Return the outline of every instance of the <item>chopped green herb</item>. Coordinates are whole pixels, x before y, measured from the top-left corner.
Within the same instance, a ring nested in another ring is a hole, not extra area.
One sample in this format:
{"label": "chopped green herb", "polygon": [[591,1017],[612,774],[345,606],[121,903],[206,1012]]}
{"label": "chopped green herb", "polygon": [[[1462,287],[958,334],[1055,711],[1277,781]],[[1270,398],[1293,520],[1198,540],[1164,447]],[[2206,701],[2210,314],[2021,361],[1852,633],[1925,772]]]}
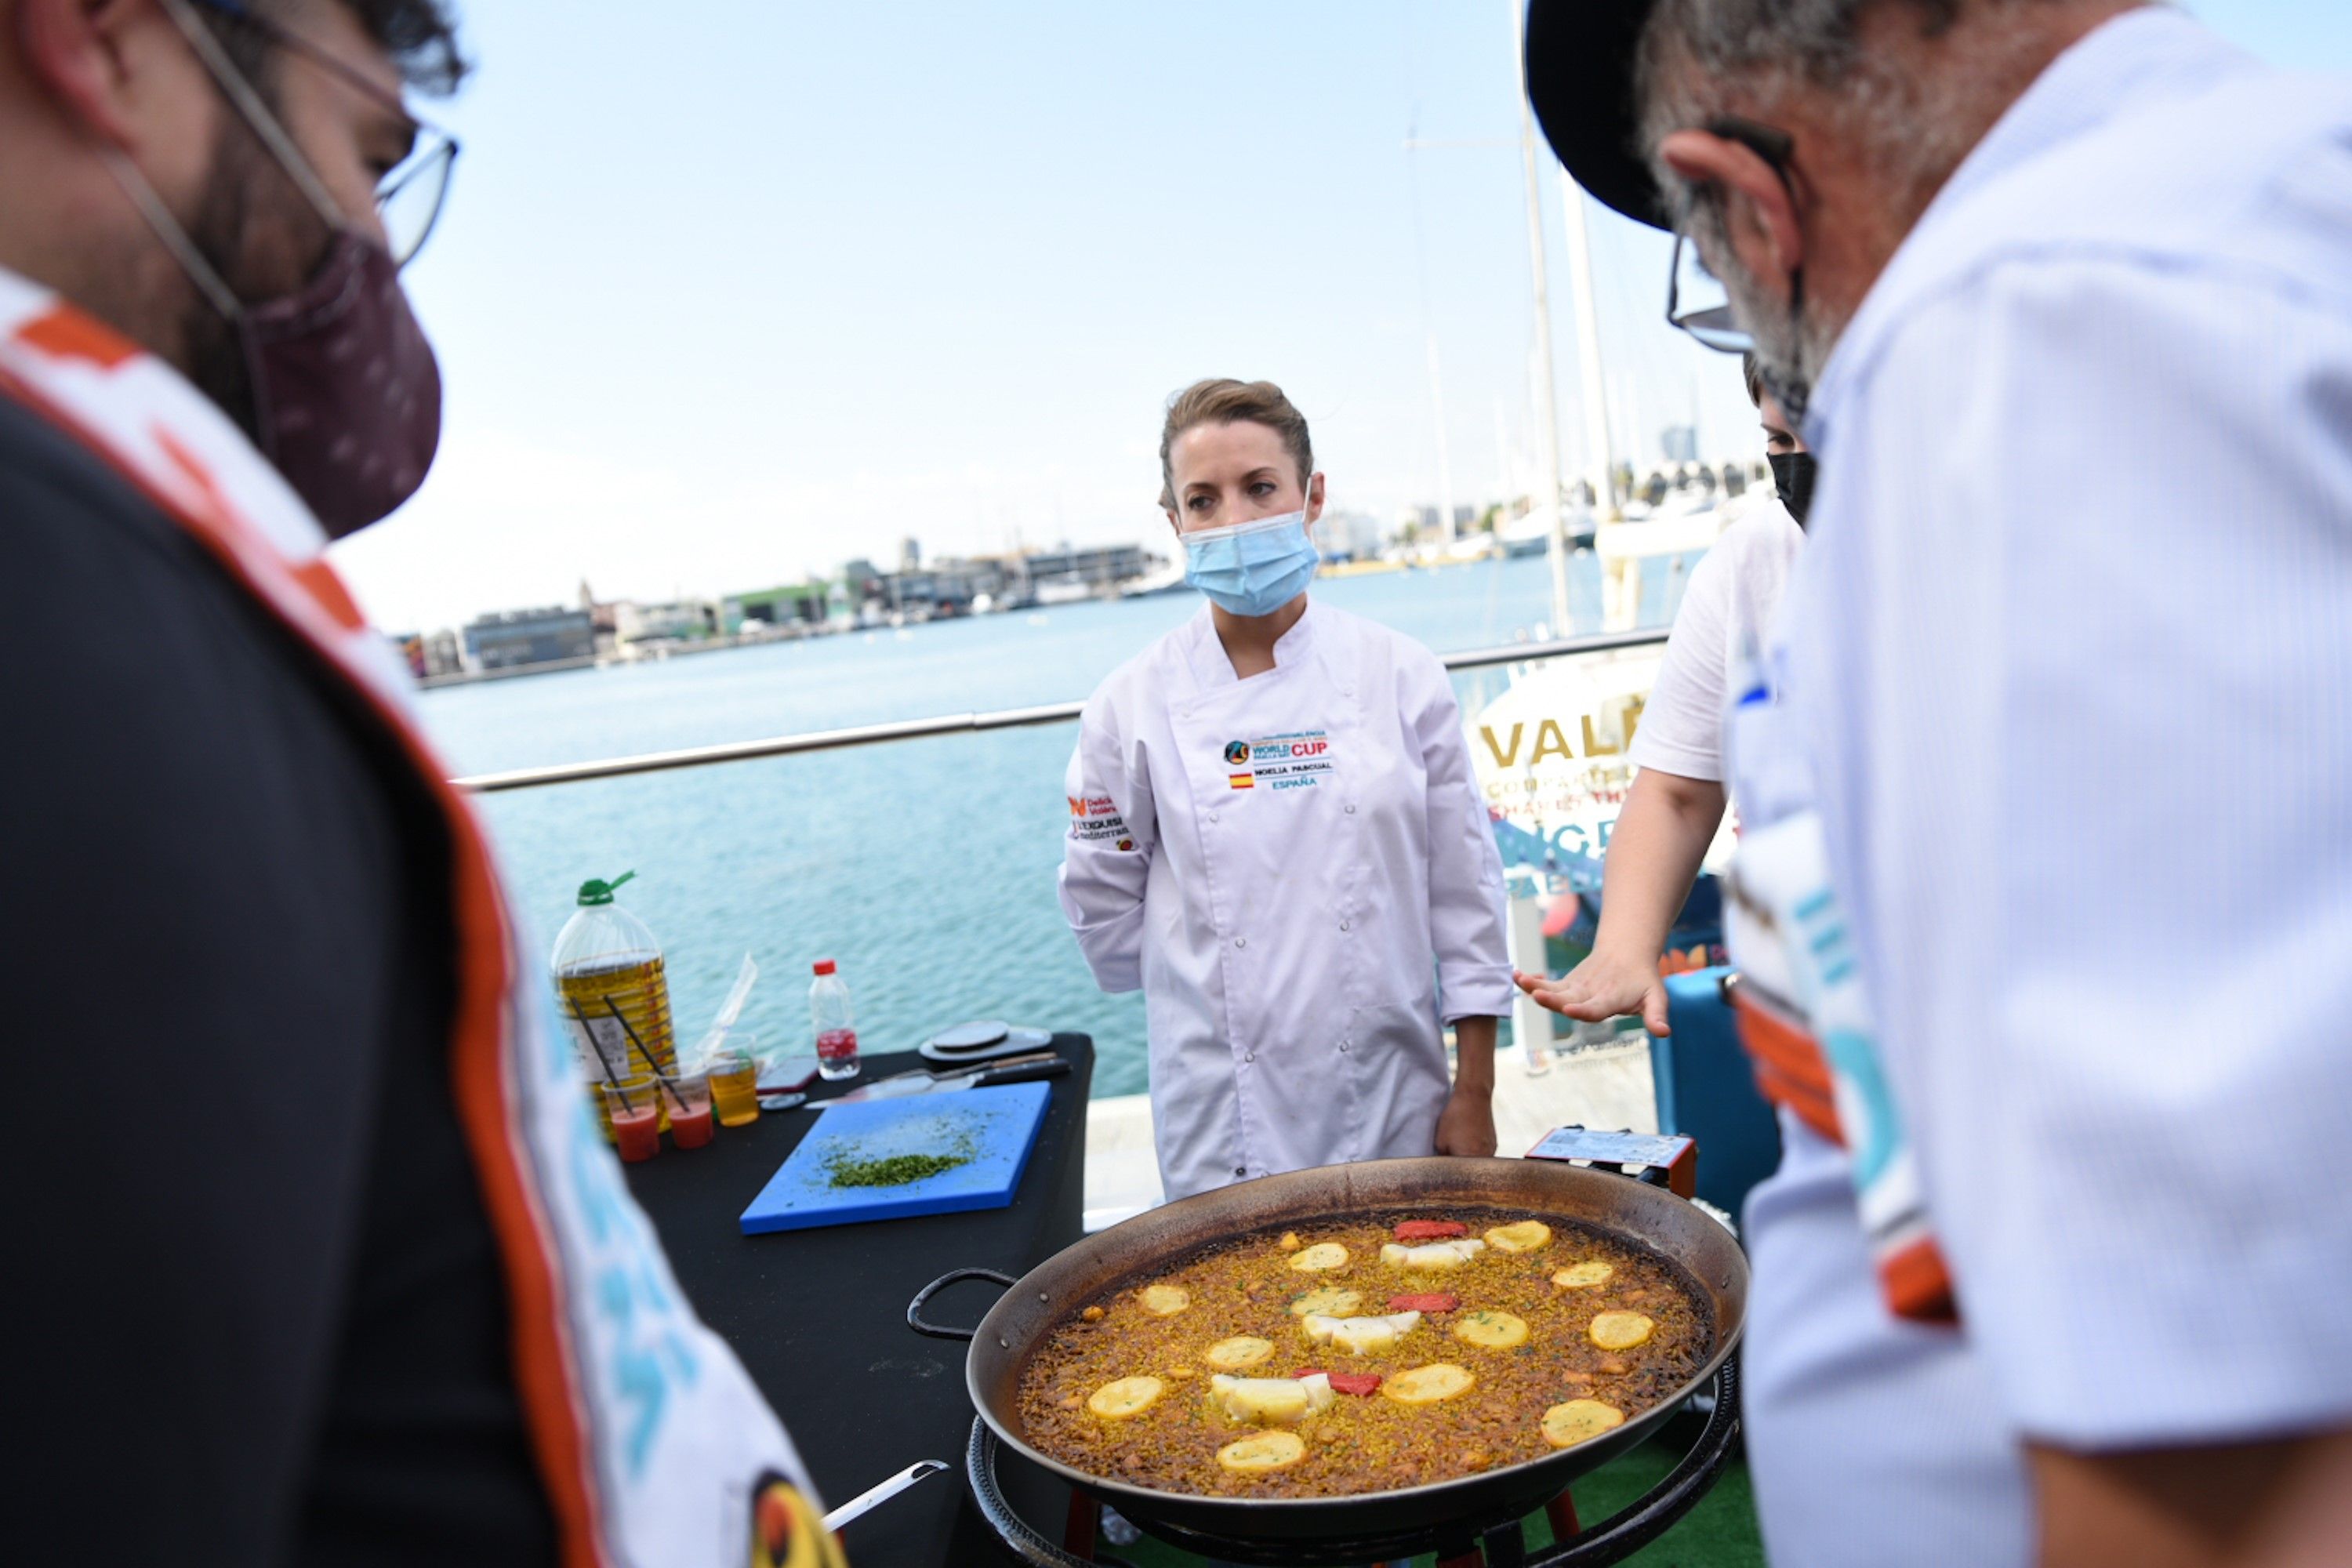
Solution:
{"label": "chopped green herb", "polygon": [[874,1157],[862,1155],[856,1145],[829,1152],[823,1163],[833,1188],[889,1187],[913,1184],[970,1163],[977,1155],[977,1144],[968,1134],[961,1133],[941,1152]]}

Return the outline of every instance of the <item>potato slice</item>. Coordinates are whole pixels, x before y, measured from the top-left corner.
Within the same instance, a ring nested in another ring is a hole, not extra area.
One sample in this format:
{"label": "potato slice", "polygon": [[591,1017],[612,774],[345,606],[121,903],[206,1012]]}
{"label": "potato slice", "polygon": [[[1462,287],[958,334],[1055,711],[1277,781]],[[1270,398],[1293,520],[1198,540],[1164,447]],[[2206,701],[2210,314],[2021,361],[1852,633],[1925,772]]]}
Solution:
{"label": "potato slice", "polygon": [[1290,1304],[1289,1310],[1294,1316],[1303,1318],[1312,1315],[1344,1317],[1352,1315],[1362,1303],[1361,1293],[1340,1287],[1320,1287],[1304,1293]]}
{"label": "potato slice", "polygon": [[1540,1429],[1545,1439],[1554,1448],[1565,1448],[1582,1443],[1622,1424],[1625,1418],[1622,1410],[1597,1400],[1580,1398],[1549,1407],[1542,1416]]}
{"label": "potato slice", "polygon": [[1265,1425],[1292,1425],[1330,1406],[1338,1398],[1327,1374],[1318,1373],[1298,1378],[1247,1378],[1221,1373],[1212,1378],[1208,1393],[1211,1402],[1234,1419]]}
{"label": "potato slice", "polygon": [[1216,1457],[1221,1467],[1231,1472],[1241,1474],[1259,1474],[1284,1468],[1297,1462],[1306,1453],[1306,1444],[1297,1434],[1286,1431],[1265,1431],[1240,1438],[1220,1449]]}
{"label": "potato slice", "polygon": [[1275,1348],[1270,1341],[1256,1336],[1240,1335],[1218,1342],[1206,1349],[1202,1358],[1213,1367],[1230,1372],[1261,1364],[1272,1358]]}
{"label": "potato slice", "polygon": [[1552,1237],[1551,1228],[1541,1221],[1528,1220],[1489,1229],[1484,1233],[1486,1241],[1498,1251],[1506,1253],[1526,1253],[1540,1249],[1549,1245]]}
{"label": "potato slice", "polygon": [[1141,1414],[1158,1401],[1165,1391],[1165,1384],[1156,1376],[1142,1375],[1118,1379],[1097,1390],[1087,1401],[1087,1408],[1097,1416],[1110,1420],[1127,1419]]}
{"label": "potato slice", "polygon": [[1450,1363],[1433,1363],[1393,1374],[1384,1380],[1379,1391],[1383,1396],[1407,1405],[1429,1405],[1461,1394],[1475,1385],[1475,1378],[1465,1368]]}
{"label": "potato slice", "polygon": [[1327,1242],[1307,1247],[1289,1258],[1289,1268],[1305,1272],[1321,1272],[1336,1270],[1344,1268],[1349,1260],[1349,1255],[1346,1247],[1339,1244]]}
{"label": "potato slice", "polygon": [[1509,1349],[1526,1343],[1529,1337],[1529,1327],[1523,1319],[1506,1311],[1483,1310],[1465,1313],[1454,1324],[1452,1331],[1455,1337],[1468,1343],[1490,1349]]}
{"label": "potato slice", "polygon": [[1318,1313],[1305,1318],[1302,1326],[1308,1339],[1318,1343],[1333,1343],[1359,1356],[1391,1350],[1400,1339],[1421,1322],[1421,1313],[1410,1310],[1383,1316],[1342,1318]]}
{"label": "potato slice", "polygon": [[1383,1262],[1391,1267],[1420,1271],[1450,1269],[1463,1266],[1486,1249],[1486,1242],[1475,1238],[1456,1238],[1411,1247],[1391,1243],[1382,1245],[1381,1256]]}
{"label": "potato slice", "polygon": [[1139,1301],[1145,1310],[1158,1316],[1170,1316],[1185,1310],[1191,1304],[1190,1292],[1181,1287],[1162,1284],[1154,1284],[1143,1288],[1137,1293]]}
{"label": "potato slice", "polygon": [[1566,1289],[1591,1288],[1606,1282],[1614,1275],[1613,1266],[1603,1260],[1586,1260],[1555,1271],[1551,1277],[1551,1283],[1556,1287]]}
{"label": "potato slice", "polygon": [[1625,1310],[1610,1310],[1596,1314],[1588,1330],[1589,1338],[1596,1346],[1612,1351],[1630,1349],[1646,1342],[1652,1336],[1655,1326],[1653,1320],[1642,1313]]}

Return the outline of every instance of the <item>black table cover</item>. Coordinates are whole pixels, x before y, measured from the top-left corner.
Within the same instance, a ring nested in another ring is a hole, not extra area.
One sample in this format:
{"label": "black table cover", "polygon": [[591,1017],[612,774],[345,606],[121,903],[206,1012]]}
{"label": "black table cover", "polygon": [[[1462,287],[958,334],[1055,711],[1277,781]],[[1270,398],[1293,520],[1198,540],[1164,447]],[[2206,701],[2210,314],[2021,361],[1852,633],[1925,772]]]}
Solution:
{"label": "black table cover", "polygon": [[[658,1159],[625,1167],[633,1192],[658,1230],[678,1280],[702,1319],[730,1345],[786,1424],[827,1506],[836,1506],[919,1458],[938,1458],[953,1466],[847,1526],[843,1538],[855,1568],[984,1563],[998,1558],[966,1493],[961,1463],[972,1417],[959,1344],[919,1336],[905,1325],[905,1307],[922,1286],[955,1267],[986,1267],[1018,1276],[1082,1236],[1086,1107],[1095,1051],[1088,1036],[1061,1033],[1052,1042],[1074,1070],[1055,1081],[1045,1118],[1011,1207],[743,1237],[737,1216],[820,1117],[805,1110],[765,1113],[751,1127],[720,1129],[714,1143],[696,1151],[665,1146]],[[1068,1495],[1033,1470],[1022,1484],[1006,1478],[1022,1514],[1058,1537]],[[955,1286],[925,1312],[929,1320],[972,1324],[993,1301],[995,1288],[983,1281]],[[813,1084],[812,1095],[825,1099],[898,1071],[928,1065],[911,1051],[867,1056],[862,1077],[843,1085]]]}

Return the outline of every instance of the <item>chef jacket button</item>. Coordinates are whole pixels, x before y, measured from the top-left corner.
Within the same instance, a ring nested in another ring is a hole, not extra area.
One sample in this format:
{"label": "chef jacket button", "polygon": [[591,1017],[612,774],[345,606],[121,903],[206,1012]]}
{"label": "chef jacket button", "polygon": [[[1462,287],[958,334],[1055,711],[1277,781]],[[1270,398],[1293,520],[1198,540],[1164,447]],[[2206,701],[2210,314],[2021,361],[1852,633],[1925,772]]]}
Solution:
{"label": "chef jacket button", "polygon": [[1254,1051],[1246,1051],[1244,1054],[1244,1059],[1245,1063],[1254,1063],[1255,1059],[1255,1055]]}
{"label": "chef jacket button", "polygon": [[1349,1051],[1352,1041],[1343,1039],[1339,1047],[1340,1052],[1345,1053]]}
{"label": "chef jacket button", "polygon": [[1216,825],[1220,819],[1217,814],[1213,813],[1209,816],[1208,820],[1211,825]]}
{"label": "chef jacket button", "polygon": [[1339,928],[1344,933],[1351,930],[1350,922],[1344,919],[1339,921]]}
{"label": "chef jacket button", "polygon": [[1241,1177],[1245,1176],[1246,1173],[1245,1167],[1235,1167],[1234,1173],[1236,1177]]}
{"label": "chef jacket button", "polygon": [[1352,815],[1356,813],[1357,808],[1355,805],[1351,803],[1344,805],[1344,810],[1346,814]]}
{"label": "chef jacket button", "polygon": [[1234,944],[1237,949],[1246,947],[1246,938],[1242,936],[1237,936],[1234,940]]}

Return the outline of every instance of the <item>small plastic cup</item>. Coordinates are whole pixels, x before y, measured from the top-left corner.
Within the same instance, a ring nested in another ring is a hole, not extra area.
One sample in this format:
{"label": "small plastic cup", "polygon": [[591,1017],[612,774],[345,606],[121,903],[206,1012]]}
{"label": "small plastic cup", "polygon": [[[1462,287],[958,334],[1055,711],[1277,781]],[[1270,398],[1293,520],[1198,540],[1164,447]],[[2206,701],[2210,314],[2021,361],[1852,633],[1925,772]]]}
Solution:
{"label": "small plastic cup", "polygon": [[726,1041],[709,1054],[706,1068],[719,1124],[729,1127],[746,1126],[758,1119],[756,1041],[751,1036],[730,1034]]}
{"label": "small plastic cup", "polygon": [[662,1087],[667,1100],[670,1132],[676,1146],[681,1149],[698,1148],[710,1143],[715,1134],[711,1090],[707,1076],[698,1072],[666,1079]]}
{"label": "small plastic cup", "polygon": [[661,1108],[656,1080],[649,1074],[636,1074],[601,1086],[608,1125],[622,1161],[633,1163],[652,1159],[660,1151]]}

